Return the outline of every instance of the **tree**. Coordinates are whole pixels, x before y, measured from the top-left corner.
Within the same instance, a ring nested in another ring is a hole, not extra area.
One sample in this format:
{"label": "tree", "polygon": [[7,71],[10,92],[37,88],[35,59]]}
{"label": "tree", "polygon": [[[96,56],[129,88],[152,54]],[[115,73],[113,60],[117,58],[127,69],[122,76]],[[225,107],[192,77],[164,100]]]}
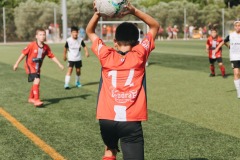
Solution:
{"label": "tree", "polygon": [[[206,6],[200,11],[199,22],[202,24],[206,24],[204,25],[208,24],[217,25],[220,33],[222,29],[222,9],[216,4],[211,4]],[[229,11],[225,10],[225,19],[229,18],[228,17],[228,12]]]}
{"label": "tree", "polygon": [[68,26],[73,26],[71,25],[86,27],[88,20],[90,20],[90,19],[94,12],[93,9],[93,5],[92,1],[86,0],[80,0],[82,1],[74,0],[69,0],[67,1],[68,19]]}
{"label": "tree", "polygon": [[[0,7],[8,7],[13,8],[17,7],[20,3],[23,3],[27,1],[28,0],[1,0],[0,3]],[[40,3],[43,2],[47,1],[57,3],[59,4],[60,2],[60,0],[35,0],[35,1]]]}
{"label": "tree", "polygon": [[233,6],[236,6],[240,4],[240,0],[224,0],[225,3],[228,8],[229,5],[232,9]]}
{"label": "tree", "polygon": [[[19,6],[14,9],[14,20],[16,28],[16,32],[17,36],[23,40],[28,40],[34,38],[35,34],[35,30],[38,28],[47,28],[51,22],[52,23],[53,23],[54,17],[53,12],[53,8],[57,8],[57,10],[60,10],[59,5],[56,4],[52,2],[47,2],[45,1],[41,3],[36,2],[31,0],[28,0],[24,3],[20,3]],[[61,18],[59,12],[57,17]]]}
{"label": "tree", "polygon": [[8,0],[1,0],[0,3],[0,7],[4,7],[15,8],[17,6],[18,6],[19,3],[23,1],[17,0],[10,0],[12,1]]}
{"label": "tree", "polygon": [[162,2],[148,9],[149,14],[156,18],[162,26],[166,28],[169,25],[177,25],[180,30],[182,31],[183,27],[184,17],[184,7],[187,11],[187,23],[190,24],[197,24],[198,20],[199,6],[198,4],[190,3],[186,1],[173,1],[168,3]]}
{"label": "tree", "polygon": [[230,10],[229,11],[229,16],[230,20],[237,20],[238,19],[239,21],[240,17],[240,13],[239,15],[240,11],[240,4],[239,6],[235,6]]}
{"label": "tree", "polygon": [[[148,7],[156,5],[160,3],[161,2],[166,2],[167,3],[175,0],[137,0],[139,4],[143,6],[148,8]],[[182,1],[184,0],[180,0]]]}

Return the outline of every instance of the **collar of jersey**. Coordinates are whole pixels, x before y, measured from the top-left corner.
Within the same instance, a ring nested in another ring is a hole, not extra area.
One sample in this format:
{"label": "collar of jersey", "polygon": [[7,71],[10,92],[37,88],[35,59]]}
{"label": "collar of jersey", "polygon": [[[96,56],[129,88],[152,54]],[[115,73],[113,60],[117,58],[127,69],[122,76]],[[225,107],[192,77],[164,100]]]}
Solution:
{"label": "collar of jersey", "polygon": [[36,42],[37,46],[42,49],[43,48],[44,48],[44,44],[43,42],[43,47],[41,47],[38,45],[37,40]]}
{"label": "collar of jersey", "polygon": [[121,51],[118,51],[116,52],[124,56],[125,55],[130,51],[123,52]]}

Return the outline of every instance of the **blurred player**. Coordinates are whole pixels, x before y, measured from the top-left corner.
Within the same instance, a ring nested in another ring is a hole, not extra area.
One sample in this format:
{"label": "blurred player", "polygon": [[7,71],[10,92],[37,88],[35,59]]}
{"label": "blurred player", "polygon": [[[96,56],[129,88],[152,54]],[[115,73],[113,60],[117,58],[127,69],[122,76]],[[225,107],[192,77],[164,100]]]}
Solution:
{"label": "blurred player", "polygon": [[234,84],[237,91],[237,97],[240,98],[240,63],[240,20],[238,20],[234,22],[234,27],[235,31],[231,33],[226,37],[224,41],[219,44],[219,46],[215,49],[215,53],[216,52],[225,44],[229,42],[230,44],[230,59],[232,66],[234,74]]}
{"label": "blurred player", "polygon": [[222,51],[221,47],[216,53],[214,51],[216,48],[223,40],[220,36],[218,36],[217,30],[216,28],[212,28],[211,31],[211,36],[208,37],[206,44],[206,52],[207,52],[209,56],[210,68],[211,74],[210,72],[210,77],[214,77],[215,75],[215,68],[214,64],[217,60],[218,64],[219,68],[220,68],[222,77],[226,78],[225,72],[225,68],[223,64],[222,57]]}
{"label": "blurred player", "polygon": [[71,37],[68,38],[65,45],[63,56],[64,61],[68,60],[68,69],[67,73],[65,77],[65,83],[64,88],[66,89],[70,89],[69,84],[74,65],[76,69],[76,74],[75,83],[76,87],[81,87],[80,79],[82,63],[81,52],[81,46],[84,48],[86,57],[89,57],[89,55],[87,47],[84,42],[83,39],[78,37],[78,28],[73,26],[72,28],[71,26]]}
{"label": "blurred player", "polygon": [[51,51],[48,45],[44,43],[46,36],[45,30],[41,29],[37,29],[36,32],[36,41],[30,43],[22,52],[22,53],[13,67],[13,70],[16,71],[20,62],[26,57],[25,64],[25,68],[26,72],[28,75],[28,82],[33,82],[33,85],[30,91],[30,93],[28,101],[29,103],[33,103],[36,106],[40,106],[44,103],[39,99],[39,95],[40,75],[40,69],[44,60],[45,56],[47,56],[53,60],[63,71],[64,67],[58,60]]}
{"label": "blurred player", "polygon": [[158,31],[159,25],[157,21],[145,13],[132,6],[130,3],[125,9],[128,9],[121,15],[131,14],[137,17],[146,23],[150,29],[148,33],[139,44],[138,42],[139,34],[138,29],[134,24],[125,22],[121,24],[117,27],[114,41],[114,45],[116,49],[106,46],[103,41],[99,38],[95,32],[96,27],[100,18],[99,13],[95,13],[89,22],[86,31],[89,38],[93,43],[92,50],[99,60],[101,64],[101,78],[99,90],[99,94],[97,108],[97,118],[99,121],[102,138],[106,146],[103,160],[116,160],[116,155],[119,150],[118,145],[119,138],[123,155],[123,159],[142,160],[144,159],[144,142],[141,121],[147,120],[146,82],[145,65],[150,53],[155,48],[154,40]]}

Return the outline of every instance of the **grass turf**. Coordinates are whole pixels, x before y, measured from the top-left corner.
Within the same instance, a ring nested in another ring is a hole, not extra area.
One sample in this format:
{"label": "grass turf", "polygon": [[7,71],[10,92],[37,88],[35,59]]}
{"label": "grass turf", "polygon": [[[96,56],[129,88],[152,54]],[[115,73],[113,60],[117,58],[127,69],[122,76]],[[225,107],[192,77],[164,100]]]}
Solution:
{"label": "grass turf", "polygon": [[[224,80],[220,75],[209,79],[208,59],[204,49],[204,41],[164,41],[156,43],[156,48],[150,57],[150,65],[147,70],[149,121],[143,123],[144,134],[145,138],[145,157],[147,160],[186,159],[197,160],[195,159],[216,160],[234,160],[240,158],[240,108],[239,101],[236,97],[236,92],[234,88],[232,72],[228,58],[228,53],[225,48],[223,59],[227,70],[228,78]],[[100,136],[98,124],[95,118],[96,101],[100,71],[99,63],[93,53],[89,59],[84,58],[82,72],[81,80],[84,86],[78,89],[74,87],[70,90],[64,90],[63,87],[65,72],[61,72],[53,62],[46,58],[43,64],[41,82],[41,98],[45,103],[44,108],[35,108],[31,105],[27,103],[28,92],[31,84],[27,83],[27,77],[22,68],[23,62],[17,72],[12,71],[12,65],[18,57],[21,50],[26,45],[1,45],[0,72],[0,82],[1,86],[0,95],[0,106],[2,107],[33,132],[67,159],[81,159],[92,160],[101,159],[103,151],[103,144]],[[0,116],[1,131],[0,138],[0,159],[52,159],[42,151],[10,124],[7,120]],[[61,60],[62,54],[63,44],[50,44],[51,47],[57,57]],[[74,84],[74,76],[72,76],[72,84]],[[121,152],[118,159],[122,159]],[[220,73],[217,67],[216,68],[217,73]]]}

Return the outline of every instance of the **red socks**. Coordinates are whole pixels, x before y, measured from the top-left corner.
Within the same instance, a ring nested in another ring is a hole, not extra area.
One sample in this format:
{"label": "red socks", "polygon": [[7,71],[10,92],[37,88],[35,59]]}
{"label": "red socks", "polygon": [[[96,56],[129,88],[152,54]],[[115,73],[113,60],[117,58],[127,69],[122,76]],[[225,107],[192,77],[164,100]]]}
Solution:
{"label": "red socks", "polygon": [[225,68],[223,64],[221,67],[220,65],[220,69],[223,77],[225,74]]}
{"label": "red socks", "polygon": [[115,156],[109,157],[104,156],[102,160],[116,160],[116,157]]}
{"label": "red socks", "polygon": [[34,98],[33,91],[33,85],[30,90],[29,97],[29,99],[33,99]]}
{"label": "red socks", "polygon": [[32,90],[34,96],[34,100],[38,100],[39,98],[39,85],[37,84],[33,84],[32,89]]}
{"label": "red socks", "polygon": [[211,74],[215,75],[215,69],[214,65],[210,65]]}

